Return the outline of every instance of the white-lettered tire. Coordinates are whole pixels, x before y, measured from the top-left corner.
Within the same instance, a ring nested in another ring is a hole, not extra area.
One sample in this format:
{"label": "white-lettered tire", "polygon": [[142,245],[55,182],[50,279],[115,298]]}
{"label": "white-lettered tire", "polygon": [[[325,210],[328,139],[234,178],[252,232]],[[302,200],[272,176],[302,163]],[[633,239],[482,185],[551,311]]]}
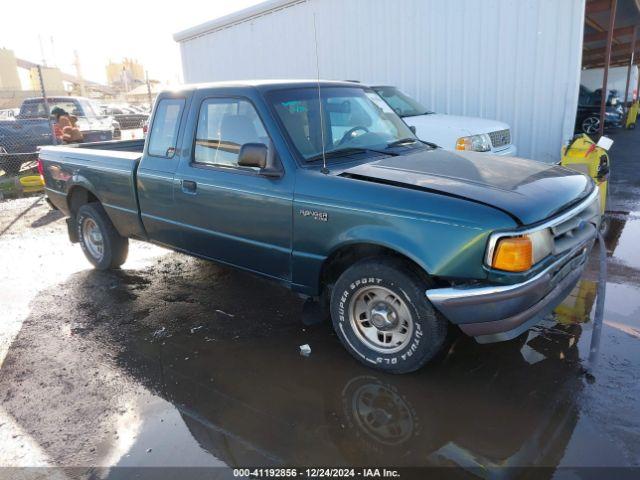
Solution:
{"label": "white-lettered tire", "polygon": [[103,270],[119,268],[126,260],[128,253],[128,239],[120,235],[115,228],[102,206],[98,203],[91,203],[80,206],[76,216],[76,226],[79,240],[83,251],[88,260],[98,269]]}
{"label": "white-lettered tire", "polygon": [[407,373],[418,369],[435,357],[446,343],[448,323],[433,307],[425,296],[426,282],[401,260],[390,258],[372,258],[359,261],[343,272],[336,282],[331,295],[331,315],[334,328],[342,343],[353,356],[366,365],[390,373]]}

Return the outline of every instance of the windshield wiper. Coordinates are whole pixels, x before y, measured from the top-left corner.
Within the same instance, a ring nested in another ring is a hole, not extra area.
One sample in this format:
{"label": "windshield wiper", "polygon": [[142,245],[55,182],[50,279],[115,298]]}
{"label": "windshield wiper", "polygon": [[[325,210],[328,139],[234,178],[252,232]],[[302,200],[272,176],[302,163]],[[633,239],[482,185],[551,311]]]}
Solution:
{"label": "windshield wiper", "polygon": [[441,148],[440,146],[432,142],[424,141],[425,140],[420,140],[420,142],[432,148],[432,149],[436,149]]}
{"label": "windshield wiper", "polygon": [[403,145],[404,144],[413,143],[417,143],[418,141],[417,139],[409,137],[405,138],[404,138],[388,143],[386,148],[391,148]]}
{"label": "windshield wiper", "polygon": [[[328,159],[331,158],[335,158],[361,153],[368,153],[370,152],[377,153],[389,156],[397,156],[397,153],[361,147],[349,147],[325,152],[324,157]],[[319,161],[323,159],[323,155],[322,153],[309,157],[304,161],[308,163]]]}

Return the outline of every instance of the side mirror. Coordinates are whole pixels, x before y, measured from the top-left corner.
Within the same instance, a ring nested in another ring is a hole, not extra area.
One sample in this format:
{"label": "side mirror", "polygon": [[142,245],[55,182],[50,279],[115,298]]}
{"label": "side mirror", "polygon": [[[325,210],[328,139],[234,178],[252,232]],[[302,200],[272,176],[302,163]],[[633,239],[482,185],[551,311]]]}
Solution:
{"label": "side mirror", "polygon": [[260,143],[246,143],[241,146],[238,158],[238,165],[245,167],[259,168],[261,175],[277,177],[281,176],[282,171],[277,164],[273,154],[273,149],[268,147],[264,144]]}
{"label": "side mirror", "polygon": [[238,165],[246,167],[256,167],[262,169],[266,167],[267,163],[268,149],[266,145],[259,143],[246,143],[241,146],[238,159]]}
{"label": "side mirror", "polygon": [[416,133],[416,127],[412,125],[413,126],[409,126],[410,131],[415,135]]}

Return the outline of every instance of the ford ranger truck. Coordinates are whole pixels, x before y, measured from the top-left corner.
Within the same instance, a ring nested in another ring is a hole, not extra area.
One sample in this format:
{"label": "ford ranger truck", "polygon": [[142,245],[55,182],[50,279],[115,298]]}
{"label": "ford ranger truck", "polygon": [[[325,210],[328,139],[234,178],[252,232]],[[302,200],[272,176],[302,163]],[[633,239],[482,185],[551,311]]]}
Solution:
{"label": "ford ranger truck", "polygon": [[151,242],[187,254],[232,266],[278,281],[300,294],[321,299],[328,307],[336,333],[347,350],[362,363],[387,372],[404,373],[418,369],[444,349],[448,329],[454,327],[482,342],[509,340],[525,332],[565,299],[580,277],[600,223],[599,195],[590,178],[578,172],[534,161],[462,151],[449,152],[418,140],[407,126],[370,88],[349,82],[251,81],[188,86],[158,95],[146,140],[42,148],[39,167],[45,179],[47,197],[66,215],[71,242],[79,242],[88,260],[98,269],[118,268],[126,261],[129,238]]}

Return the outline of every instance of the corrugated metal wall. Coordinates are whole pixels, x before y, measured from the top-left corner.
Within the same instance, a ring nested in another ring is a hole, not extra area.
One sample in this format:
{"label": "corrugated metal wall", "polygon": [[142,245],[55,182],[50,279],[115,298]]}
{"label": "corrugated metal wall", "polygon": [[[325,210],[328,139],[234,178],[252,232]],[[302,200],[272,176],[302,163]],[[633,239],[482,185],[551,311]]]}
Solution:
{"label": "corrugated metal wall", "polygon": [[546,161],[558,160],[561,143],[572,137],[579,89],[584,13],[584,0],[418,0],[301,0],[264,15],[208,32],[181,42],[185,82],[199,82],[253,78],[314,78],[316,74],[313,34],[313,12],[316,17],[321,77],[327,79],[357,79],[367,83],[395,84],[436,112],[492,118],[510,123],[520,156]]}

